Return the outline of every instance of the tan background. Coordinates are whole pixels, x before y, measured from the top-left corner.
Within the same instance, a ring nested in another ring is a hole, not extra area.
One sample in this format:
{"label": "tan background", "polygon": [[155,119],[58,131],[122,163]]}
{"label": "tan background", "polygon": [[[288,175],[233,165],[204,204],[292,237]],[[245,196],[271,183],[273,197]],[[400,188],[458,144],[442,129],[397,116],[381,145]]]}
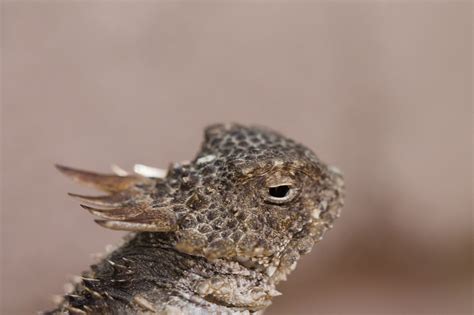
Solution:
{"label": "tan background", "polygon": [[2,119],[2,314],[30,314],[50,306],[50,295],[60,293],[68,275],[77,274],[92,262],[91,253],[103,251],[104,245],[116,242],[122,234],[99,228],[85,211],[65,195],[67,191],[84,192],[52,169],[55,162],[105,172],[112,162],[129,168],[136,162],[165,167],[170,162],[192,158],[200,142],[202,129],[208,123],[227,121],[266,124],[310,146],[325,160],[339,166],[346,174],[348,194],[343,216],[323,242],[304,258],[286,283],[279,286],[284,295],[276,299],[267,314],[471,314],[472,308],[471,212],[472,208],[472,110],[471,106],[472,70],[472,3],[465,1],[413,2],[251,2],[214,2],[102,1],[8,1],[2,7],[3,96]]}

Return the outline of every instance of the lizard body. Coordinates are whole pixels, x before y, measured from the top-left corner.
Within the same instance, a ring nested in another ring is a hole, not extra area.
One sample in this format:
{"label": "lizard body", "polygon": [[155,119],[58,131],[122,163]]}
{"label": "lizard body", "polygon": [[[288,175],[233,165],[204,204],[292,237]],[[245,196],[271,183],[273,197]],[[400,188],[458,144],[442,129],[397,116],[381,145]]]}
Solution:
{"label": "lizard body", "polygon": [[294,269],[301,255],[308,253],[338,216],[343,204],[343,181],[340,173],[319,160],[314,153],[302,145],[271,130],[259,127],[248,127],[236,124],[224,125],[218,124],[206,128],[204,142],[196,158],[190,162],[172,164],[163,178],[134,175],[105,175],[58,166],[61,171],[75,180],[109,193],[103,196],[93,197],[70,194],[83,201],[83,208],[102,219],[95,221],[101,226],[112,229],[132,231],[124,244],[85,272],[74,288],[50,314],[239,314],[260,313],[270,304],[273,297],[279,294],[275,287]]}

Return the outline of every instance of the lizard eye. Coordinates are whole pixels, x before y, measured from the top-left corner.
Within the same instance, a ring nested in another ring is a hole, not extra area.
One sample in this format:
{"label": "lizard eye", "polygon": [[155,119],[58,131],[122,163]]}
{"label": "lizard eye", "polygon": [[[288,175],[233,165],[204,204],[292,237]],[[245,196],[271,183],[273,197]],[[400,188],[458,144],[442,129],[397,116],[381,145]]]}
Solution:
{"label": "lizard eye", "polygon": [[290,187],[287,185],[280,185],[282,186],[270,187],[269,189],[269,195],[275,198],[283,198],[287,196],[290,190]]}
{"label": "lizard eye", "polygon": [[287,202],[291,200],[295,197],[296,193],[296,189],[295,189],[289,185],[280,185],[276,186],[272,186],[268,188],[267,202],[268,201],[272,203],[281,204]]}

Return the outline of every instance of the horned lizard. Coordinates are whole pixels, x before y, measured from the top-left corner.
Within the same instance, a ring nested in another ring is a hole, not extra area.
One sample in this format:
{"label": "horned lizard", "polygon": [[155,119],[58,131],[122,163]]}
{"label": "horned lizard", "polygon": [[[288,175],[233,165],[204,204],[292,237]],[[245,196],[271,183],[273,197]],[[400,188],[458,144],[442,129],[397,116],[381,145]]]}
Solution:
{"label": "horned lizard", "polygon": [[275,288],[295,267],[301,255],[308,253],[314,244],[320,240],[338,216],[343,204],[343,180],[339,170],[327,166],[308,148],[274,131],[260,127],[248,127],[237,124],[219,124],[206,127],[204,141],[198,154],[192,162],[175,163],[163,174],[106,175],[58,166],[59,170],[73,179],[109,193],[103,196],[85,196],[69,194],[82,202],[82,207],[101,219],[95,221],[102,227],[131,232],[122,246],[109,254],[83,274],[75,284],[72,291],[64,296],[55,309],[46,314],[261,314],[271,303],[272,298],[280,294]]}

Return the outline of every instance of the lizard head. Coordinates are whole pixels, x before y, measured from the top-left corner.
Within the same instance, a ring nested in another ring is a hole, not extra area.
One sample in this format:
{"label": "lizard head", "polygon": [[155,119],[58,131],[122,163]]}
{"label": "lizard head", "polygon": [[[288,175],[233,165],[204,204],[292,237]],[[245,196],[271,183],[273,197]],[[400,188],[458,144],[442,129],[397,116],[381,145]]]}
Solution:
{"label": "lizard head", "polygon": [[258,127],[247,127],[238,124],[209,126],[205,132],[205,138],[200,151],[192,162],[172,164],[164,178],[151,178],[138,175],[105,175],[76,170],[59,166],[60,170],[77,180],[88,183],[111,194],[105,196],[91,197],[72,195],[93,206],[82,206],[93,214],[105,219],[95,221],[107,228],[140,232],[166,233],[177,250],[192,255],[203,256],[211,260],[216,259],[232,260],[253,268],[261,268],[276,282],[284,278],[295,266],[300,256],[310,251],[314,243],[320,240],[326,230],[330,228],[334,219],[338,217],[343,203],[343,181],[339,172],[321,162],[311,150],[274,131]]}

